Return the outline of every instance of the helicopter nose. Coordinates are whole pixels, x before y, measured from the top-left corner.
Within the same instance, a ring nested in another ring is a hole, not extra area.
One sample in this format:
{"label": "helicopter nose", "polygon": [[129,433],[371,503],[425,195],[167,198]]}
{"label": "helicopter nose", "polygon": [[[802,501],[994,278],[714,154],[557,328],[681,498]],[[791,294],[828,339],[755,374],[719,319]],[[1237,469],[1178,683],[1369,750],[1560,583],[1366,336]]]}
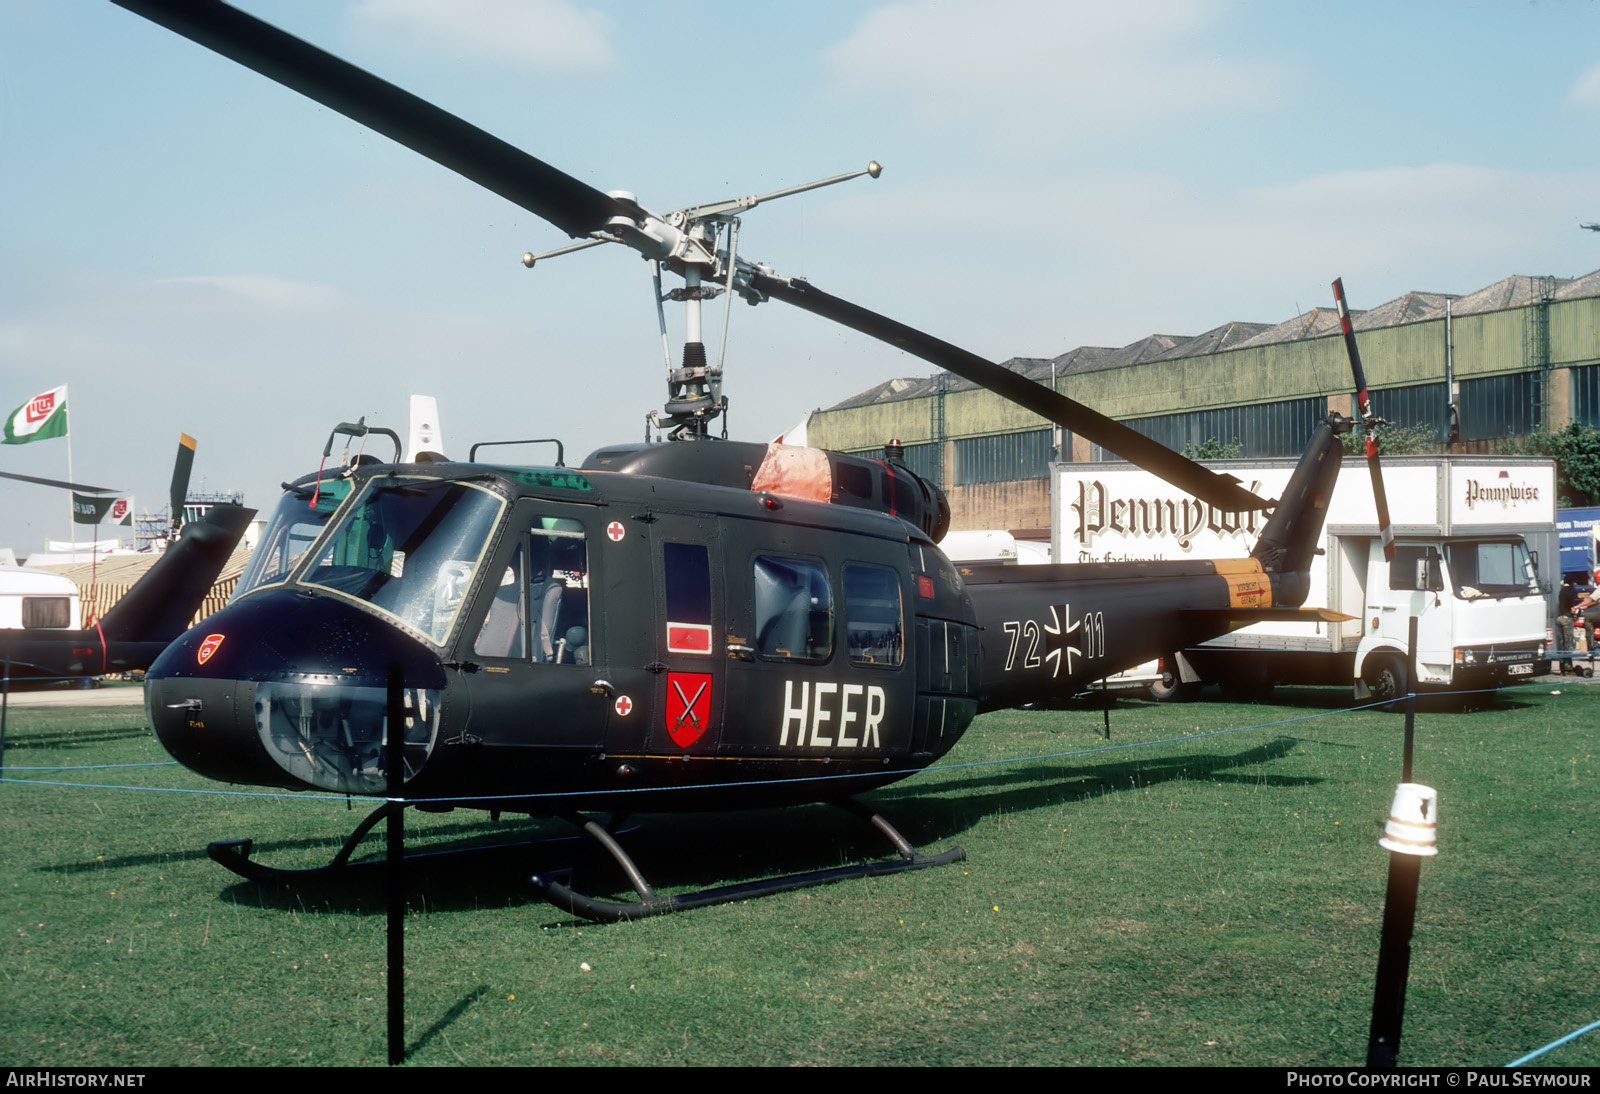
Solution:
{"label": "helicopter nose", "polygon": [[391,664],[402,670],[406,779],[416,776],[431,754],[437,735],[443,672],[438,657],[421,642],[382,620],[338,599],[286,590],[267,590],[225,608],[174,642],[153,664],[146,677],[146,711],[159,740],[172,757],[203,776],[230,782],[359,794],[382,794],[388,786],[388,675]]}

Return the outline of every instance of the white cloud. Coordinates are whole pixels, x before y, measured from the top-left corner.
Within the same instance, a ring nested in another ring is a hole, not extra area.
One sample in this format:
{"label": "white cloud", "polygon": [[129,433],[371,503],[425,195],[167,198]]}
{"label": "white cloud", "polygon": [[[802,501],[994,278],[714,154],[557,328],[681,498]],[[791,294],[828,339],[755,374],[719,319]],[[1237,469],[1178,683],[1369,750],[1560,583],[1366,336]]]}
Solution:
{"label": "white cloud", "polygon": [[1574,105],[1586,107],[1600,107],[1600,62],[1583,71],[1568,92],[1568,101]]}
{"label": "white cloud", "polygon": [[1162,0],[1134,5],[1109,4],[1094,0],[1001,0],[980,6],[961,0],[908,0],[875,10],[853,34],[824,55],[837,92],[846,95],[869,93],[897,98],[920,122],[932,124],[979,117],[1009,136],[1031,127],[1045,127],[1052,133],[1113,128],[1154,116],[1188,115],[1219,106],[1247,105],[1273,98],[1288,78],[1279,67],[1252,59],[1220,56],[1199,44],[1199,37],[1218,20],[1219,5],[1209,0]]}
{"label": "white cloud", "polygon": [[258,275],[205,275],[161,279],[149,284],[151,290],[171,297],[176,289],[176,299],[189,299],[189,306],[215,308],[219,305],[271,314],[292,313],[323,313],[341,305],[343,295],[329,287]]}
{"label": "white cloud", "polygon": [[446,5],[433,0],[361,0],[352,13],[356,18],[401,34],[424,46],[452,48],[469,57],[516,61],[544,71],[571,72],[603,70],[614,66],[616,58],[612,43],[616,22],[608,16],[564,0],[454,0]]}

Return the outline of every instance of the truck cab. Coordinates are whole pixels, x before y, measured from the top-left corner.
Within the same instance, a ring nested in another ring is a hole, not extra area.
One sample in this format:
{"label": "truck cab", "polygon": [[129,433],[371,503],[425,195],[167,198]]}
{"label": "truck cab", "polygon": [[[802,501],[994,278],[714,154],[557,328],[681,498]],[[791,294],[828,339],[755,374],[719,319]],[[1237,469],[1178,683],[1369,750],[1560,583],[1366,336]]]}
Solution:
{"label": "truck cab", "polygon": [[1387,699],[1404,694],[1406,637],[1411,615],[1418,617],[1417,684],[1463,690],[1494,687],[1539,672],[1546,649],[1542,590],[1532,552],[1523,538],[1511,534],[1399,540],[1393,561],[1385,561],[1380,540],[1367,540],[1365,611],[1352,626],[1361,630],[1356,653],[1356,675],[1376,698]]}

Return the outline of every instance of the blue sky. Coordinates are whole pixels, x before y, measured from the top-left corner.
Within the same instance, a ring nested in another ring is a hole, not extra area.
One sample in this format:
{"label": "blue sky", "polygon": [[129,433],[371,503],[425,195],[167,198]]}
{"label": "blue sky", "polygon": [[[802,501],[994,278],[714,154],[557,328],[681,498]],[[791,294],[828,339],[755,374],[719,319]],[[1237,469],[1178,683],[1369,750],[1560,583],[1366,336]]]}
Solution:
{"label": "blue sky", "polygon": [[[1600,268],[1600,235],[1576,227],[1600,219],[1600,11],[1596,3],[1381,4],[972,2],[580,4],[571,0],[248,0],[245,9],[434,102],[600,189],[629,189],[652,210],[772,190],[882,161],[884,175],[765,205],[744,216],[740,253],[998,360],[1205,330],[1229,320],[1276,322],[1331,300],[1328,283],[1341,274],[1358,309],[1416,290],[1467,293],[1511,273],[1575,276]],[[72,386],[73,476],[161,504],[179,431],[197,436],[196,485],[245,491],[247,503],[270,508],[280,481],[314,469],[331,424],[359,416],[403,430],[409,392],[435,393],[452,455],[483,439],[561,435],[573,460],[603,443],[641,438],[643,414],[663,401],[661,353],[647,269],[631,252],[604,247],[524,270],[519,255],[564,244],[562,232],[405,149],[102,0],[4,0],[0,15],[0,410],[65,381]],[[733,310],[727,378],[733,436],[765,440],[802,416],[892,376],[928,374],[922,362],[776,303]],[[65,500],[40,487],[0,484],[0,543],[25,553],[67,533]],[[0,470],[64,477],[64,442],[0,448]]]}

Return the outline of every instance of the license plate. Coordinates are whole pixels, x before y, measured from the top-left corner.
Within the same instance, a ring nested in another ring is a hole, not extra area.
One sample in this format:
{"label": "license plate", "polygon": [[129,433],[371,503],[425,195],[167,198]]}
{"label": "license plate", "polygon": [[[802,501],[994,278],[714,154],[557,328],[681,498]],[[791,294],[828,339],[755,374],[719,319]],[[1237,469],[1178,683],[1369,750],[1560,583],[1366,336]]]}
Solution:
{"label": "license plate", "polygon": [[1508,673],[1511,675],[1531,675],[1533,672],[1533,665],[1529,664],[1513,664],[1508,667]]}

